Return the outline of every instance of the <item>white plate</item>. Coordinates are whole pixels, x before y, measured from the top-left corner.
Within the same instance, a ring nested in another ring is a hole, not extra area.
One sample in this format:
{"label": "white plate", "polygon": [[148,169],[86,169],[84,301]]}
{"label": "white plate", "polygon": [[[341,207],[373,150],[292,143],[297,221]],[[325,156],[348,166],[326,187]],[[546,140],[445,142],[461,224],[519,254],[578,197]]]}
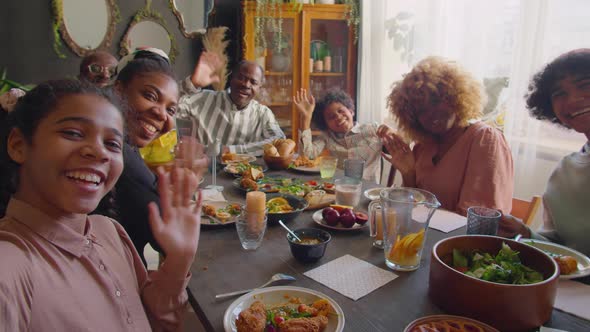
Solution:
{"label": "white plate", "polygon": [[559,279],[571,279],[583,277],[590,275],[590,258],[587,256],[573,249],[554,243],[532,239],[521,239],[520,242],[533,246],[547,252],[555,254],[562,255],[572,256],[577,261],[578,265],[578,271],[567,275],[560,275]]}
{"label": "white plate", "polygon": [[320,168],[319,166],[311,167],[300,166],[298,167],[290,168],[293,170],[305,173],[311,173],[316,174],[320,173]]}
{"label": "white plate", "polygon": [[228,161],[226,162],[220,161],[221,164],[226,165],[229,163],[233,163],[244,162],[246,161],[251,162],[256,161],[256,157],[251,155],[245,154],[236,154],[236,156],[234,160]]}
{"label": "white plate", "polygon": [[381,190],[386,189],[388,189],[385,187],[377,187],[379,188],[374,188],[368,189],[365,191],[364,192],[364,196],[368,199],[372,201],[372,200],[376,200],[380,198],[380,194]]}
{"label": "white plate", "polygon": [[331,298],[320,292],[311,289],[289,286],[277,286],[259,289],[244,295],[237,299],[229,306],[225,312],[223,320],[224,324],[224,328],[226,332],[237,332],[235,322],[240,312],[248,307],[258,299],[268,306],[284,304],[288,302],[284,295],[288,295],[291,298],[296,297],[300,299],[302,303],[308,304],[320,298],[326,299],[336,311],[336,315],[330,315],[328,325],[323,332],[338,332],[342,331],[345,323],[344,313],[340,306]]}
{"label": "white plate", "polygon": [[368,227],[368,222],[367,222],[363,225],[356,223],[351,227],[349,228],[344,227],[339,224],[336,226],[331,226],[327,224],[323,218],[322,213],[323,209],[321,209],[313,213],[312,218],[315,223],[321,226],[329,229],[347,231],[356,231]]}
{"label": "white plate", "polygon": [[[225,222],[222,222],[218,219],[212,216],[206,215],[204,213],[201,209],[201,217],[202,215],[201,225],[214,226],[223,226],[231,224],[234,224],[238,217],[239,216],[233,216]],[[225,207],[230,204],[239,204],[240,206],[244,205],[237,202],[219,201],[203,201],[202,205],[209,205],[214,206],[216,210]]]}

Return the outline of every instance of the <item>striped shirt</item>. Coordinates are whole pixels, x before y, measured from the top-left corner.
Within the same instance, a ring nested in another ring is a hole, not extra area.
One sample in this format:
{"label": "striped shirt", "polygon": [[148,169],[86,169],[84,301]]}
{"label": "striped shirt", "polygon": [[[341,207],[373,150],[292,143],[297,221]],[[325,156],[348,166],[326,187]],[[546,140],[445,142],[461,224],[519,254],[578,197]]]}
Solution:
{"label": "striped shirt", "polygon": [[380,139],[377,135],[378,124],[373,123],[371,124],[356,124],[347,134],[336,134],[329,130],[323,131],[321,136],[313,139],[309,129],[301,131],[300,136],[302,152],[308,158],[313,159],[320,155],[324,149],[328,150],[331,155],[338,158],[338,168],[343,169],[344,159],[360,159],[365,161],[363,179],[370,181],[376,182],[380,169],[382,143]]}
{"label": "striped shirt", "polygon": [[229,148],[230,152],[262,155],[264,145],[280,138],[286,138],[284,134],[270,109],[254,100],[251,100],[247,107],[241,110],[231,101],[228,90],[224,91],[201,90],[194,87],[189,78],[181,84],[181,96],[178,107],[177,117],[190,117],[196,125],[196,137],[202,144],[209,145],[214,143],[215,139],[219,139],[221,145]]}

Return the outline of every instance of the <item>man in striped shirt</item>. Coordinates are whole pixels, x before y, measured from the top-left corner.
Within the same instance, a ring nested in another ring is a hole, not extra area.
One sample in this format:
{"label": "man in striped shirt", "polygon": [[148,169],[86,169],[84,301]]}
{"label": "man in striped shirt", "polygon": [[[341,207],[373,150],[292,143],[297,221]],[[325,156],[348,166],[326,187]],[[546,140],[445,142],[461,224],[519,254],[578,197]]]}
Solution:
{"label": "man in striped shirt", "polygon": [[284,134],[270,109],[253,99],[259,91],[264,79],[263,69],[252,61],[241,61],[232,72],[229,91],[223,91],[201,90],[202,82],[207,81],[201,77],[213,75],[219,66],[219,62],[214,55],[205,52],[200,58],[192,75],[181,83],[181,96],[178,106],[177,117],[190,117],[196,125],[196,135],[200,142],[206,145],[211,145],[217,138],[223,147],[222,151],[227,152],[262,155],[264,145],[278,138],[285,138]]}

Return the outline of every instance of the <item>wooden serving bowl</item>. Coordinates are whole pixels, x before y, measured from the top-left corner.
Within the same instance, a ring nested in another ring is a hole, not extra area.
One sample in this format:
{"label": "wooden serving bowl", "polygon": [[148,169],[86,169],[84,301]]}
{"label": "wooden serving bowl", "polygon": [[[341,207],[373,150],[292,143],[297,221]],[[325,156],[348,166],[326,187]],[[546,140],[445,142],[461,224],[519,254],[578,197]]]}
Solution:
{"label": "wooden serving bowl", "polygon": [[[542,251],[531,246],[508,239],[492,236],[464,235],[443,239],[435,244],[432,251],[429,280],[429,295],[433,302],[448,313],[477,319],[494,327],[501,331],[524,331],[540,326],[550,319],[556,294],[559,271],[555,261]],[[451,267],[453,248],[466,251],[475,249],[495,255],[500,249],[503,242],[519,253],[519,256],[523,264],[541,273],[545,277],[542,282],[526,285],[515,285],[490,282],[475,278],[458,271]]]}
{"label": "wooden serving bowl", "polygon": [[271,156],[265,155],[264,154],[263,159],[269,168],[275,170],[280,170],[287,169],[293,159],[293,154],[291,154],[287,156]]}

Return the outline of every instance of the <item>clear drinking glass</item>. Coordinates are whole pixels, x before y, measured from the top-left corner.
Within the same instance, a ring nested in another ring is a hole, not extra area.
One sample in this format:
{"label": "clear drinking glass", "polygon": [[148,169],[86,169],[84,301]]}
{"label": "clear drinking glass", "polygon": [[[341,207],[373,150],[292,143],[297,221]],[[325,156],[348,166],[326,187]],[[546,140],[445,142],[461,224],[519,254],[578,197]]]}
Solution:
{"label": "clear drinking glass", "polygon": [[335,180],[335,186],[336,204],[350,206],[355,207],[359,204],[362,192],[362,181],[359,179],[346,177]]}
{"label": "clear drinking glass", "polygon": [[320,174],[322,179],[328,179],[334,177],[334,176],[336,169],[338,160],[336,157],[328,156],[322,156],[320,162]]}
{"label": "clear drinking glass", "polygon": [[502,215],[500,211],[494,209],[483,207],[477,206],[475,207],[469,207],[467,211],[467,234],[494,235],[497,233],[498,225]]}
{"label": "clear drinking glass", "polygon": [[345,160],[344,161],[344,173],[346,177],[354,178],[358,179],[362,179],[364,170],[365,162],[364,160],[360,159],[347,159]]}
{"label": "clear drinking glass", "polygon": [[267,224],[267,217],[266,212],[262,213],[254,213],[244,210],[240,216],[236,221],[236,229],[243,249],[248,250],[255,250],[261,246]]}

